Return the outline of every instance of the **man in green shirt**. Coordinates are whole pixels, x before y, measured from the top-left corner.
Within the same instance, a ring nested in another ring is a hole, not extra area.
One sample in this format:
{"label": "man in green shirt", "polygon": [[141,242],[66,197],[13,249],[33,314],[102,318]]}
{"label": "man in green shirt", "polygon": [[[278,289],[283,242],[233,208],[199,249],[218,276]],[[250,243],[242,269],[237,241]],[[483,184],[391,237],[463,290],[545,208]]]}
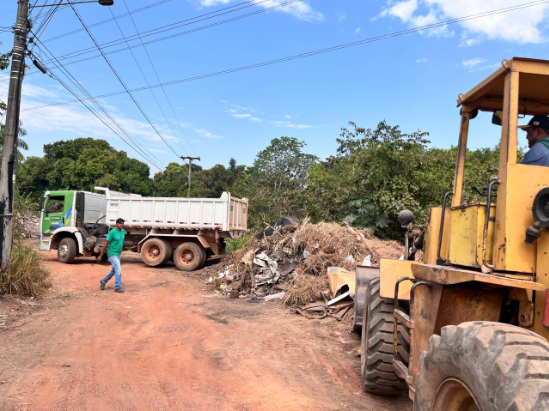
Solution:
{"label": "man in green shirt", "polygon": [[125,292],[121,287],[121,273],[120,256],[122,252],[125,234],[125,230],[123,229],[124,221],[121,217],[116,220],[116,227],[109,232],[104,245],[99,256],[97,257],[97,261],[101,261],[106,249],[107,253],[108,259],[112,266],[111,270],[100,282],[101,291],[105,289],[105,284],[115,275],[115,292],[123,293]]}

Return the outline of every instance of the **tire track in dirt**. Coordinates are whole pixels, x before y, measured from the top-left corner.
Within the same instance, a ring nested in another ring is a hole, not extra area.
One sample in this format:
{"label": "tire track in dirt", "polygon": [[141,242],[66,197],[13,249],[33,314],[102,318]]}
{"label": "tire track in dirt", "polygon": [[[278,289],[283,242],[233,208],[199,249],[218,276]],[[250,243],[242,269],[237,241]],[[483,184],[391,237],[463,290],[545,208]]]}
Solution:
{"label": "tire track in dirt", "polygon": [[53,253],[45,256],[44,261],[54,274],[52,294],[43,300],[50,309],[44,314],[30,316],[24,325],[0,333],[0,342],[4,348],[0,360],[0,380],[7,380],[1,386],[0,409],[37,411],[48,410],[220,410],[372,410],[410,411],[412,402],[403,397],[392,400],[365,395],[360,388],[360,359],[353,354],[358,347],[358,340],[344,331],[343,327],[330,321],[310,321],[294,315],[273,303],[249,304],[244,300],[228,300],[203,292],[201,282],[192,274],[182,274],[169,267],[154,270],[124,255],[122,265],[125,294],[112,293],[112,285],[105,291],[98,291],[98,281],[109,268],[88,262],[71,265],[58,264]]}

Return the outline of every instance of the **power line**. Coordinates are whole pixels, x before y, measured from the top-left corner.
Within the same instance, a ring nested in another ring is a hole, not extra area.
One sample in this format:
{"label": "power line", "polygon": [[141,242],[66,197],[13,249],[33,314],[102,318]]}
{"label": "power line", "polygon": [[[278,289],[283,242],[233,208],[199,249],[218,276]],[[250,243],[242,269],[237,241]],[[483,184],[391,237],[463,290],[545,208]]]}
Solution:
{"label": "power line", "polygon": [[[149,88],[165,87],[204,79],[233,73],[286,62],[344,49],[358,46],[388,39],[432,29],[461,22],[504,13],[516,10],[532,7],[543,4],[549,3],[549,0],[542,0],[490,11],[462,17],[400,31],[334,46],[315,50],[277,59],[215,72],[167,82],[160,84],[153,85]],[[74,103],[74,100],[27,108],[26,110],[31,110],[44,108],[54,106]],[[99,98],[110,97],[126,93],[124,92],[113,92],[97,96]],[[129,90],[132,92],[137,92],[146,90],[150,87],[140,87]]]}
{"label": "power line", "polygon": [[[163,116],[171,130],[174,135],[177,138],[176,134],[171,125],[167,117],[156,96],[153,90],[149,89]],[[141,74],[147,85],[148,86],[150,87],[150,85],[132,49],[129,48],[129,43],[128,45],[128,49],[130,52]],[[115,20],[117,26],[123,37],[125,35],[124,34],[117,20]],[[114,15],[111,9],[111,15],[112,13],[114,18]],[[184,152],[186,151],[185,150],[182,146]]]}
{"label": "power line", "polygon": [[88,34],[103,57],[116,77],[139,110],[156,133],[171,151],[178,157],[179,156],[175,151],[158,131],[149,118],[145,112],[141,107],[126,85],[117,72],[101,48],[98,44],[90,30],[87,27],[85,23],[77,11],[75,7],[71,4],[71,8]]}
{"label": "power line", "polygon": [[[63,66],[61,62],[54,61],[55,66],[68,78],[89,97],[99,110],[101,110],[129,141],[126,141],[117,131],[112,128],[110,124],[99,115],[94,109],[89,106],[58,77],[52,77],[57,80],[102,122],[127,144],[150,163],[161,171],[162,163],[154,155],[141,147],[104,108],[74,76]],[[48,53],[55,59],[55,57],[47,47],[45,44],[41,43],[44,50]],[[50,71],[51,75],[55,74]]]}
{"label": "power line", "polygon": [[[89,25],[87,26],[90,28],[105,24],[105,23],[138,13],[145,10],[164,4],[173,0],[162,0],[149,5],[130,11],[128,9],[128,13],[123,13],[108,19],[103,20]],[[42,41],[45,43],[65,37],[79,32],[84,31],[84,28],[79,28],[47,39]]]}
{"label": "power line", "polygon": [[[227,7],[219,10],[170,24],[158,27],[144,32],[114,40],[109,41],[100,45],[103,48],[115,47],[127,41],[134,41],[139,38],[148,37],[204,21],[247,8],[251,7],[257,4],[265,3],[272,0],[259,0],[257,1],[251,0],[239,4],[248,4],[248,5],[221,13],[221,11],[235,8],[236,6]],[[57,57],[61,60],[77,57],[95,51],[95,47],[89,47],[84,49],[79,50]],[[260,10],[260,12],[264,12],[268,9]],[[201,17],[208,16],[210,17],[201,18]],[[292,0],[295,1],[303,1],[301,0]],[[283,4],[275,6],[279,7]],[[206,28],[210,26],[202,26]]]}
{"label": "power line", "polygon": [[[203,26],[193,29],[152,40],[142,43],[145,45],[151,44],[189,34],[211,28],[249,17],[263,13],[295,3],[303,1],[304,0],[291,0],[284,3],[268,8],[221,21]],[[87,54],[94,50],[90,48],[89,48],[74,52],[58,57],[60,60],[65,60]],[[79,63],[87,61],[101,57],[101,55],[96,55],[64,63],[68,65]],[[108,42],[100,47],[113,47],[118,46],[123,39],[119,39],[114,41]],[[105,56],[127,50],[124,48],[113,50],[104,52]],[[127,38],[131,41],[136,40],[136,35]],[[130,46],[132,48],[141,47],[141,44],[137,44]],[[201,20],[183,25],[193,24],[203,20]],[[272,1],[270,0],[261,0],[261,2]],[[154,35],[152,34],[148,34],[147,36]]]}
{"label": "power line", "polygon": [[[189,140],[182,126],[171,102],[164,88],[165,87],[161,87],[163,93],[171,109],[173,115],[176,120],[183,135],[189,146],[195,155],[197,155]],[[141,36],[139,35],[143,48],[147,56],[149,62],[155,74],[157,80],[160,85],[161,81],[152,59],[151,58],[146,47],[143,43]],[[139,31],[135,22],[133,16],[129,15],[136,32],[139,34]],[[124,5],[129,12],[129,9],[126,0],[124,0]],[[186,151],[181,143],[181,142],[178,138],[178,141],[184,151]],[[147,85],[150,86],[148,82],[147,81]]]}
{"label": "power line", "polygon": [[[230,7],[223,8],[214,12],[208,13],[155,29],[149,30],[143,33],[139,33],[125,38],[119,39],[102,44],[101,47],[113,47],[118,45],[126,39],[130,41],[136,40],[144,33],[148,36],[159,33],[146,34],[178,24],[185,22],[190,22],[174,28],[178,28],[213,18],[218,16],[247,8],[254,5],[267,2],[272,0],[249,0]],[[257,14],[262,13],[275,9],[280,8],[293,3],[302,1],[304,0],[291,0],[284,3],[279,4],[273,7],[246,14],[233,18],[224,20],[194,29],[157,39],[151,40],[145,43],[141,39],[141,44],[129,46],[130,48],[134,48],[188,34],[192,33],[252,16]],[[58,57],[59,61],[77,57],[95,50],[95,46],[63,55]],[[103,55],[97,55],[76,60],[65,63],[67,65],[75,64],[97,58]],[[105,52],[104,54],[108,55],[127,50],[126,46],[125,48]],[[221,13],[221,11],[233,8],[243,4],[249,4],[248,6],[238,8],[234,10]],[[216,15],[200,20],[195,20],[201,17],[211,15],[217,13]],[[31,75],[39,71],[37,70],[31,70],[25,75]],[[173,28],[161,31],[172,30]],[[44,62],[49,63],[49,61]]]}

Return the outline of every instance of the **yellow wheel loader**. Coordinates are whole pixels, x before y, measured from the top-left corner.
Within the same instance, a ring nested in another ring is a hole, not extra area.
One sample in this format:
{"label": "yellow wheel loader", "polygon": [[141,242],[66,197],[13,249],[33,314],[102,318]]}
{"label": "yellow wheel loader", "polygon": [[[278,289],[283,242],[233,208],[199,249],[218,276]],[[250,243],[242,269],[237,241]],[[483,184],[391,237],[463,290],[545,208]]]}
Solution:
{"label": "yellow wheel loader", "polygon": [[[365,391],[385,395],[395,395],[407,389],[416,411],[536,411],[549,410],[549,290],[549,167],[520,164],[517,160],[517,130],[519,118],[531,115],[549,115],[549,61],[515,58],[502,61],[502,67],[467,93],[458,95],[461,118],[453,191],[446,193],[441,207],[430,209],[427,224],[423,231],[411,230],[406,234],[406,252],[404,261],[381,260],[378,275],[357,268],[357,293],[362,293],[357,309],[362,313],[362,378]],[[479,111],[494,112],[492,122],[502,126],[498,177],[487,182],[482,201],[472,201],[464,196],[464,172],[469,125]],[[409,211],[398,216],[402,226],[409,226],[414,218]],[[414,261],[418,250],[422,250],[422,261]]]}

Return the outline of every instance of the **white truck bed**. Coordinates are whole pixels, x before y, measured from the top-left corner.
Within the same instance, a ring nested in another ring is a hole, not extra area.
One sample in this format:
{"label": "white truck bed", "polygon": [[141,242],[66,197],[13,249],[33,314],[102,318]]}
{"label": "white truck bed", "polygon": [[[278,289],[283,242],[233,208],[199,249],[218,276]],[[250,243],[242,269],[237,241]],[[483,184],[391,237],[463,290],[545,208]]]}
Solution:
{"label": "white truck bed", "polygon": [[245,231],[247,227],[248,200],[233,197],[225,191],[219,199],[209,198],[168,198],[131,196],[121,197],[115,194],[111,195],[107,189],[107,201],[106,224],[113,227],[117,218],[124,218],[126,227],[158,229],[204,230],[237,231]]}

